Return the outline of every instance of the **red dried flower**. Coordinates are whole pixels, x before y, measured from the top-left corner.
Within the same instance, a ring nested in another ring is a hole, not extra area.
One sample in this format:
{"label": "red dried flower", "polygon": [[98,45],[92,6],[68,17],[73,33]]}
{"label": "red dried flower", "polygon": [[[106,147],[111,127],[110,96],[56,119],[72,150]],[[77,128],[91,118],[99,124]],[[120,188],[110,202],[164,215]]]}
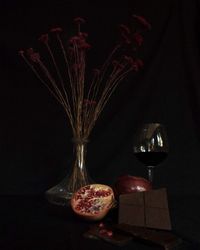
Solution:
{"label": "red dried flower", "polygon": [[83,42],[79,44],[78,48],[80,49],[87,50],[85,49],[90,49],[91,47],[91,45],[90,44],[86,42]]}
{"label": "red dried flower", "polygon": [[137,72],[139,69],[139,67],[137,63],[135,61],[131,66],[133,70]]}
{"label": "red dried flower", "polygon": [[137,15],[133,15],[133,17],[137,19],[140,23],[150,30],[151,28],[151,26],[147,20],[142,16]]}
{"label": "red dried flower", "polygon": [[69,41],[70,44],[76,44],[79,50],[80,49],[87,49],[91,48],[91,45],[85,41],[85,38],[78,36],[74,36],[70,38]]}
{"label": "red dried flower", "polygon": [[143,65],[143,61],[140,59],[136,59],[132,61],[134,62],[131,64],[132,68],[134,71],[138,71]]}
{"label": "red dried flower", "polygon": [[35,52],[36,53],[33,53],[30,57],[31,60],[36,63],[37,62],[40,60],[40,54]]}
{"label": "red dried flower", "polygon": [[44,43],[48,43],[49,38],[48,34],[42,34],[39,38],[38,40]]}
{"label": "red dried flower", "polygon": [[124,59],[124,60],[131,64],[133,63],[133,58],[129,56],[126,56],[125,54]]}
{"label": "red dried flower", "polygon": [[79,37],[84,39],[88,37],[88,33],[83,32],[79,32],[78,35]]}
{"label": "red dried flower", "polygon": [[28,50],[27,48],[27,55],[29,56],[30,60],[32,60],[34,62],[38,62],[40,59],[40,54],[36,52],[34,52],[33,48],[29,48]]}
{"label": "red dried flower", "polygon": [[133,38],[137,44],[137,45],[141,46],[142,45],[144,40],[142,35],[138,32],[136,32],[133,34]]}
{"label": "red dried flower", "polygon": [[24,56],[24,51],[23,50],[19,50],[18,53],[19,55]]}
{"label": "red dried flower", "polygon": [[113,59],[112,64],[116,69],[122,69],[126,66],[124,65],[119,63],[119,61],[115,60],[114,61]]}
{"label": "red dried flower", "polygon": [[80,17],[76,17],[76,19],[75,17],[73,21],[77,24],[81,24],[86,22],[85,21],[84,19]]}
{"label": "red dried flower", "polygon": [[27,55],[29,56],[34,53],[34,52],[33,48],[30,48],[26,50]]}
{"label": "red dried flower", "polygon": [[78,36],[73,36],[69,39],[69,43],[72,44],[80,41],[82,39]]}
{"label": "red dried flower", "polygon": [[50,32],[59,33],[63,31],[61,27],[55,27],[56,28],[52,28],[50,31]]}

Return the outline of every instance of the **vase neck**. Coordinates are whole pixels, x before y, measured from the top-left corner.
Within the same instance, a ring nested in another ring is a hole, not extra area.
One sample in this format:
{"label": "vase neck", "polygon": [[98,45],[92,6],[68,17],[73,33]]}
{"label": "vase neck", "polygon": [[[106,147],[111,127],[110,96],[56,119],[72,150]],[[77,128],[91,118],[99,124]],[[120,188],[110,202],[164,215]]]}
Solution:
{"label": "vase neck", "polygon": [[87,146],[87,141],[85,140],[73,140],[74,146],[74,152],[76,160],[75,161],[76,169],[77,167],[80,171],[84,171],[85,165],[85,161]]}

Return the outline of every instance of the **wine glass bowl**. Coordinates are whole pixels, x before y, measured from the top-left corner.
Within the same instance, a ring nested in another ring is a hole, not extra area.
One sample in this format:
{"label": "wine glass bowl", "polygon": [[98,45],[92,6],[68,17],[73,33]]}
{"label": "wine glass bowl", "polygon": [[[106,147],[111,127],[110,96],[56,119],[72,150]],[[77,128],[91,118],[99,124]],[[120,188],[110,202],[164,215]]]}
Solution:
{"label": "wine glass bowl", "polygon": [[138,130],[135,136],[133,150],[136,157],[136,158],[146,166],[148,170],[148,177],[149,181],[153,182],[153,171],[154,167],[160,164],[167,156],[169,149],[167,135],[164,125],[160,123],[146,123]]}

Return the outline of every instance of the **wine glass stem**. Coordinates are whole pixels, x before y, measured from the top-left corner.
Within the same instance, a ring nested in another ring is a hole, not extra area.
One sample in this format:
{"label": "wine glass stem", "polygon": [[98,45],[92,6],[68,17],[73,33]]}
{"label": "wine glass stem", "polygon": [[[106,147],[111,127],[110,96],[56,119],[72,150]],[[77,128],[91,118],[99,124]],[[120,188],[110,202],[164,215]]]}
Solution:
{"label": "wine glass stem", "polygon": [[151,183],[153,183],[153,166],[148,166],[148,178]]}

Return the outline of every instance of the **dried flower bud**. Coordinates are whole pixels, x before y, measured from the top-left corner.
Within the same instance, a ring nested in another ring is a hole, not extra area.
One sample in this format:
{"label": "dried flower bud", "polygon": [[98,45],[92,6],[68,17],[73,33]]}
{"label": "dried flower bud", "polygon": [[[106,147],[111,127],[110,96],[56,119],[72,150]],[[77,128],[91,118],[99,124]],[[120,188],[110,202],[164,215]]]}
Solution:
{"label": "dried flower bud", "polygon": [[37,62],[40,60],[40,54],[35,52],[36,53],[33,53],[30,57],[31,60],[36,63]]}
{"label": "dried flower bud", "polygon": [[78,35],[79,37],[84,39],[88,37],[88,33],[83,32],[79,32]]}
{"label": "dried flower bud", "polygon": [[74,21],[73,19],[74,23],[81,25],[79,24],[85,23],[85,20],[84,19],[80,17],[76,17],[75,19],[74,17]]}
{"label": "dried flower bud", "polygon": [[130,65],[131,67],[133,71],[134,71],[138,72],[141,66],[140,65],[139,61],[138,60],[140,59],[135,59],[137,60],[133,60],[132,64],[131,62]]}
{"label": "dried flower bud", "polygon": [[143,26],[150,30],[151,29],[151,25],[150,25],[148,21],[147,23],[147,21],[143,16],[133,15],[133,17],[139,21]]}
{"label": "dried flower bud", "polygon": [[69,43],[72,44],[80,41],[80,37],[78,36],[73,36],[69,39]]}
{"label": "dried flower bud", "polygon": [[53,28],[49,31],[55,33],[59,33],[63,31],[61,27],[57,27]]}
{"label": "dried flower bud", "polygon": [[124,60],[131,64],[132,62],[133,64],[133,58],[129,56],[125,55],[124,58]]}
{"label": "dried flower bud", "polygon": [[34,52],[33,48],[30,48],[26,50],[27,55],[29,56],[34,53]]}
{"label": "dried flower bud", "polygon": [[121,63],[118,62],[120,61],[114,60],[113,59],[112,64],[114,67],[114,68],[119,70],[119,69],[121,70],[126,66]]}
{"label": "dried flower bud", "polygon": [[24,56],[24,51],[23,50],[19,50],[18,53],[20,56]]}
{"label": "dried flower bud", "polygon": [[76,44],[77,48],[81,50],[83,50],[91,48],[91,45],[90,44],[86,42],[85,38],[78,36],[74,36],[70,38],[69,41],[70,44]]}
{"label": "dried flower bud", "polygon": [[29,48],[28,50],[27,48],[27,55],[29,56],[30,60],[31,60],[36,63],[37,62],[40,60],[40,54],[36,52],[34,52],[33,48]]}
{"label": "dried flower bud", "polygon": [[89,43],[85,42],[82,43],[78,45],[80,46],[77,48],[84,50],[92,48],[91,47],[91,45]]}
{"label": "dried flower bud", "polygon": [[133,34],[133,38],[139,47],[140,46],[141,46],[143,42],[143,40],[144,40],[142,35],[138,32],[136,32]]}
{"label": "dried flower bud", "polygon": [[49,38],[48,34],[42,34],[39,38],[38,40],[44,43],[48,43]]}

